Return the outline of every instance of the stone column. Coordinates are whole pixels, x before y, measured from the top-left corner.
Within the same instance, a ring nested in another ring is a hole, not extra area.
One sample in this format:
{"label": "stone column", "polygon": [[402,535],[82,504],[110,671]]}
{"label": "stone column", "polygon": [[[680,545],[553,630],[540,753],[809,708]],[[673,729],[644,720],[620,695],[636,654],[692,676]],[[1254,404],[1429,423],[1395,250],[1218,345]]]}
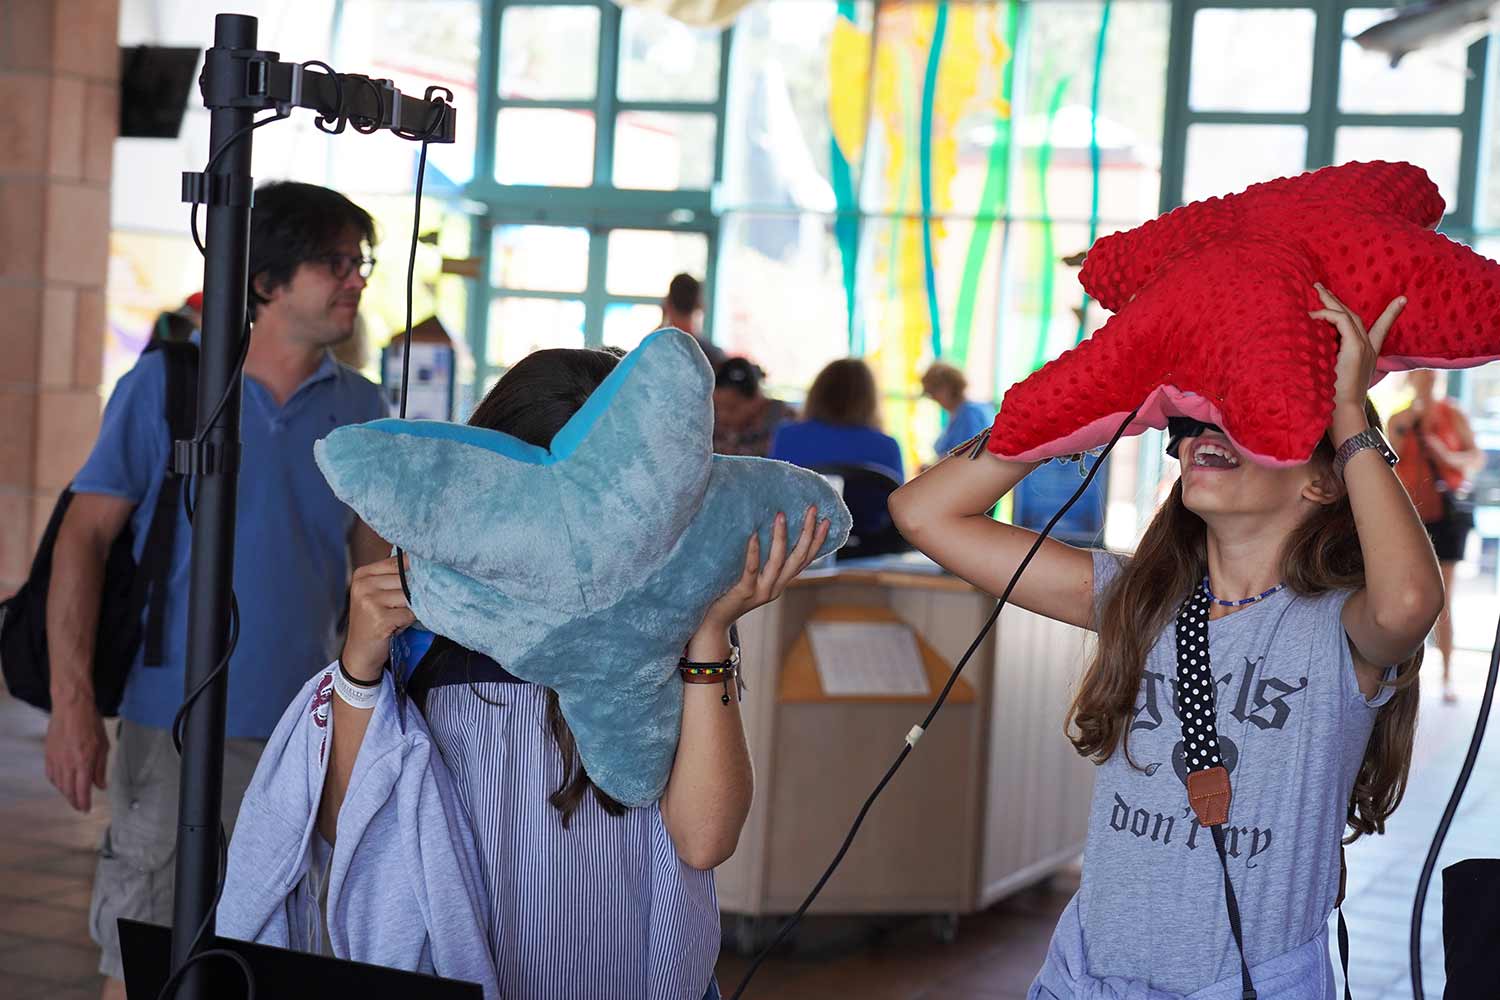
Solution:
{"label": "stone column", "polygon": [[118,0],[0,0],[0,594],[9,594],[24,578],[35,546],[59,491],[68,484],[87,456],[98,427],[101,404],[99,386],[106,319],[104,298],[108,261],[112,151],[118,128]]}

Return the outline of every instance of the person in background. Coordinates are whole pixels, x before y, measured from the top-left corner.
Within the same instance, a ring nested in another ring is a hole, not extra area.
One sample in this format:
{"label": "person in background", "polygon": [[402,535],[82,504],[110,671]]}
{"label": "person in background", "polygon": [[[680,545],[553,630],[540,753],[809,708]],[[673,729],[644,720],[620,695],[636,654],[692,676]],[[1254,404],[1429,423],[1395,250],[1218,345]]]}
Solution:
{"label": "person in background", "polygon": [[801,421],[782,425],[775,433],[769,457],[812,469],[838,464],[855,464],[875,466],[888,473],[898,484],[904,480],[904,465],[898,441],[880,430],[878,394],[872,371],[862,359],[848,358],[830,362],[816,377],[807,395]]}
{"label": "person in background", "polygon": [[[250,308],[256,325],[244,366],[242,449],[233,585],[241,624],[230,667],[221,819],[231,831],[247,783],[277,720],[304,682],[338,654],[350,568],[383,558],[389,548],[334,496],[314,462],[313,443],[336,427],[386,415],[379,388],[332,358],[329,346],[349,337],[370,266],[367,249],[374,232],[370,215],[337,192],[309,184],[271,183],[256,190],[250,225]],[[104,1000],[125,997],[117,920],[122,917],[167,925],[172,918],[179,765],[169,728],[184,695],[191,530],[180,511],[168,573],[162,664],[144,667],[144,647],[125,684],[114,757],[94,697],[91,668],[105,561],[118,534],[131,524],[139,560],[172,449],[164,408],[167,370],[161,351],[147,353],[118,383],[105,410],[98,440],[72,485],[75,495],[57,534],[47,609],[52,704],[45,744],[47,778],[76,810],[89,811],[93,789],[108,791],[111,821],[100,847],[89,916],[91,935],[101,945]]]}
{"label": "person in background", "polygon": [[1462,561],[1469,532],[1473,526],[1472,507],[1455,499],[1463,496],[1486,462],[1484,452],[1478,448],[1468,420],[1458,407],[1445,398],[1434,370],[1412,370],[1406,378],[1415,395],[1409,406],[1393,415],[1389,423],[1392,444],[1400,459],[1396,469],[1431,540],[1440,565],[1445,593],[1443,610],[1435,625],[1434,636],[1442,661],[1443,700],[1449,704],[1457,700],[1450,680],[1453,634],[1451,611],[1457,564]]}
{"label": "person in background", "polygon": [[765,457],[769,455],[772,437],[777,427],[796,418],[795,409],[781,400],[768,397],[761,391],[765,372],[745,357],[733,357],[724,362],[717,371],[713,396],[715,419],[712,447],[717,454]]}
{"label": "person in background", "polygon": [[948,416],[947,425],[936,440],[934,446],[936,457],[939,461],[955,448],[990,427],[995,418],[995,411],[985,404],[966,399],[967,379],[962,370],[938,360],[930,366],[921,378],[922,394],[939,404]]}
{"label": "person in background", "polygon": [[201,329],[202,322],[203,293],[200,289],[187,297],[178,312],[189,319],[192,323],[195,329]]}
{"label": "person in background", "polygon": [[703,351],[714,371],[718,371],[727,359],[727,354],[702,335],[701,329],[704,309],[701,282],[690,274],[680,273],[671,278],[668,291],[662,302],[662,327],[673,327],[691,335]]}

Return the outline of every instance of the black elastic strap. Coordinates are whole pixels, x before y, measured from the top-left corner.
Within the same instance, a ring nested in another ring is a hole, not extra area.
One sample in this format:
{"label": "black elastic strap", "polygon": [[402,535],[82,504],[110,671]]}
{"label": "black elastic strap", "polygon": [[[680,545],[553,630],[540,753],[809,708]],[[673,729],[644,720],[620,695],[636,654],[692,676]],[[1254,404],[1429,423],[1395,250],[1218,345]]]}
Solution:
{"label": "black elastic strap", "polygon": [[143,665],[150,667],[162,665],[164,658],[165,617],[167,600],[167,584],[175,543],[177,512],[182,480],[170,474],[162,483],[131,592],[131,620],[138,620],[143,610],[145,614]]}
{"label": "black elastic strap", "polygon": [[1239,953],[1242,977],[1242,1000],[1257,1000],[1257,994],[1252,982],[1246,959],[1239,908],[1228,869],[1223,826],[1212,826],[1210,830],[1222,868],[1227,912],[1232,933]]}
{"label": "black elastic strap", "polygon": [[[175,546],[179,506],[184,480],[171,472],[169,459],[169,471],[160,489],[131,591],[131,620],[138,620],[145,611],[144,643],[144,666],[158,666],[163,663],[167,588]],[[164,414],[172,441],[191,438],[195,433],[198,348],[194,344],[161,341],[150,349],[162,352],[165,371]]]}
{"label": "black elastic strap", "polygon": [[1344,1000],[1353,1000],[1349,982],[1349,939],[1347,927],[1341,905],[1337,909],[1337,933],[1339,952],[1344,984]]}

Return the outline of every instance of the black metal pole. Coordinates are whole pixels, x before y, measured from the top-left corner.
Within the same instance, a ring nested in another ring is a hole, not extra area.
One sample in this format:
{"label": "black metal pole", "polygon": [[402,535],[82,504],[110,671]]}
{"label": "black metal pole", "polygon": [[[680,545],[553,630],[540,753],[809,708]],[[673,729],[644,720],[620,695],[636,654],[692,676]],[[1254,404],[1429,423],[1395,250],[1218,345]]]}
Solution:
{"label": "black metal pole", "polygon": [[[199,471],[192,482],[195,489],[185,692],[191,692],[213,672],[228,650],[240,429],[240,382],[236,366],[245,324],[249,246],[251,133],[240,135],[212,166],[209,181],[227,194],[209,200],[207,211],[203,317],[199,367],[198,426],[218,466]],[[181,763],[172,942],[172,968],[174,972],[189,959],[197,930],[206,921],[210,935],[219,870],[219,831],[228,672],[224,672],[195,701],[186,715]],[[214,46],[205,60],[203,88],[211,109],[211,149],[217,154],[237,131],[250,125],[255,108],[215,102],[215,77],[244,71],[243,61],[230,58],[231,51],[256,49],[257,19],[244,15],[218,14],[215,20]],[[203,997],[201,967],[189,971],[178,997]],[[204,424],[227,389],[229,399],[213,428],[204,435]]]}

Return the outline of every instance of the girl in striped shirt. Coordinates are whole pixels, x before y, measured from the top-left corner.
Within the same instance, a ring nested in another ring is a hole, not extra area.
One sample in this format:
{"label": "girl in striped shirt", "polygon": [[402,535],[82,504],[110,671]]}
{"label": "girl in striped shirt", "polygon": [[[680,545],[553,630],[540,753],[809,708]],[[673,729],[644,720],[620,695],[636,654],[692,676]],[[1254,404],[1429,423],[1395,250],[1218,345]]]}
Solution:
{"label": "girl in striped shirt", "polygon": [[[515,678],[489,658],[437,636],[420,661],[408,692],[421,708],[474,828],[491,911],[488,933],[502,996],[509,1000],[567,997],[711,1000],[720,996],[712,974],[721,938],[712,869],[732,855],[752,800],[752,771],[737,703],[716,684],[686,684],[678,750],[666,789],[657,804],[627,809],[596,787],[583,769],[554,691]],[[544,448],[619,361],[611,351],[551,350],[532,354],[507,372],[469,421]],[[741,581],[710,607],[685,653],[690,661],[720,661],[730,657],[729,626],[744,613],[776,598],[820,548],[828,530],[809,509],[797,545],[788,551],[786,517],[778,517],[765,561],[750,529]],[[392,638],[413,624],[393,558],[364,567],[354,574],[343,668],[358,681],[380,678]],[[319,831],[332,844],[338,814],[371,713],[334,698],[331,753],[319,813]]]}

